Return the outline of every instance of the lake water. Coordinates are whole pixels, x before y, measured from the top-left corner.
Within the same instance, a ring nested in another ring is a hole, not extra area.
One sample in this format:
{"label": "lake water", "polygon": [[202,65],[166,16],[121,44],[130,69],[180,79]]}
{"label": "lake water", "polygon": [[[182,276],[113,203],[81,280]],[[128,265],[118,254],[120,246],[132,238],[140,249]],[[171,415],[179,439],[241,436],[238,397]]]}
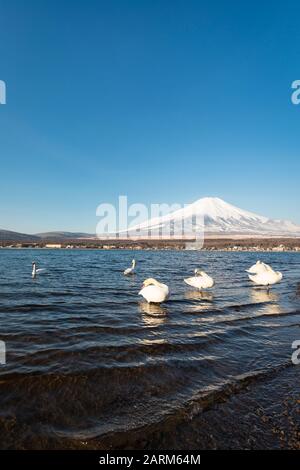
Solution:
{"label": "lake water", "polygon": [[[293,380],[299,386],[300,366],[291,364],[292,342],[300,338],[300,256],[296,253],[248,253],[169,251],[32,250],[2,250],[0,254],[0,340],[5,341],[7,350],[6,365],[0,365],[0,448],[117,448],[204,447],[220,448],[235,447],[259,447],[258,435],[266,436],[265,446],[280,447],[280,440],[269,422],[259,419],[259,405],[267,418],[286,415],[286,410],[272,409],[273,403],[281,406],[281,395],[293,397]],[[259,258],[283,273],[283,281],[271,289],[253,287],[244,271]],[[154,277],[170,285],[171,299],[160,306],[149,306],[137,294],[146,277]],[[183,283],[183,278],[192,275],[195,267],[201,267],[215,278],[216,286],[208,292],[200,294]],[[283,417],[278,425],[290,437],[295,430],[289,426],[299,426],[297,409],[293,409],[285,424]],[[122,271],[130,265],[133,257],[137,260],[137,275],[130,277],[123,276]],[[35,279],[31,279],[31,263],[34,259],[44,271]],[[240,434],[233,435],[238,422],[241,427]],[[226,435],[229,428],[233,436]]]}

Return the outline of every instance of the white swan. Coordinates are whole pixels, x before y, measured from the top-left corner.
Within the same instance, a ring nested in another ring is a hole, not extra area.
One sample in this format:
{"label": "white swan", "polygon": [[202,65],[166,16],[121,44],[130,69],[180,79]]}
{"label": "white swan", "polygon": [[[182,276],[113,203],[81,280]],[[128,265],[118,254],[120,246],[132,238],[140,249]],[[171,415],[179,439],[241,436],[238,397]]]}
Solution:
{"label": "white swan", "polygon": [[271,267],[268,267],[268,268],[262,271],[252,275],[250,274],[248,275],[249,279],[255,283],[255,284],[263,286],[269,286],[277,283],[281,281],[283,277],[282,273],[274,271]]}
{"label": "white swan", "polygon": [[156,280],[152,278],[147,278],[143,283],[143,288],[140,290],[139,295],[142,295],[148,303],[159,303],[163,302],[167,300],[169,296],[169,289],[167,285],[159,282]]}
{"label": "white swan", "polygon": [[132,265],[131,267],[126,269],[123,274],[126,275],[130,275],[135,273],[135,269],[136,263],[135,259],[132,260]]}
{"label": "white swan", "polygon": [[271,269],[272,269],[270,266],[259,260],[247,270],[245,271],[251,274],[257,274],[266,270]]}
{"label": "white swan", "polygon": [[36,267],[36,263],[34,262],[32,262],[32,278],[35,278],[36,276],[37,271]]}
{"label": "white swan", "polygon": [[37,269],[36,263],[34,262],[32,262],[32,278],[36,278],[36,275],[41,272],[45,271],[45,269],[43,268]]}
{"label": "white swan", "polygon": [[205,272],[198,269],[195,269],[194,274],[195,272],[195,276],[184,279],[184,282],[190,286],[194,287],[200,290],[203,289],[210,288],[214,286],[214,279],[206,273]]}

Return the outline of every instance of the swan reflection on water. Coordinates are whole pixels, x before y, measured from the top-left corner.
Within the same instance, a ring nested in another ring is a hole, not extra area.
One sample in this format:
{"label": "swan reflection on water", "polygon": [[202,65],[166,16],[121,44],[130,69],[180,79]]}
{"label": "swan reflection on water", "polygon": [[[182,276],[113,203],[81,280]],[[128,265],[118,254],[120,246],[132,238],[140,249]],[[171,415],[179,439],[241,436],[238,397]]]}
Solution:
{"label": "swan reflection on water", "polygon": [[273,292],[266,288],[252,287],[250,294],[251,302],[259,304],[266,304],[259,306],[259,312],[268,315],[279,315],[285,313],[285,311],[279,302],[280,298],[279,294],[277,292]]}
{"label": "swan reflection on water", "polygon": [[211,310],[214,297],[212,292],[195,290],[191,291],[186,291],[184,295],[184,298],[188,301],[194,301],[198,303],[189,304],[188,308],[188,312],[198,313],[196,312],[202,313]]}
{"label": "swan reflection on water", "polygon": [[186,300],[203,301],[212,302],[214,297],[212,292],[195,290],[189,290],[191,291],[186,291],[184,296]]}
{"label": "swan reflection on water", "polygon": [[270,291],[270,290],[265,288],[253,287],[250,292],[251,300],[252,302],[256,303],[277,302],[279,301],[279,297],[278,293]]}
{"label": "swan reflection on water", "polygon": [[153,304],[144,302],[140,302],[139,305],[139,309],[142,314],[142,319],[145,324],[151,326],[157,326],[163,324],[166,320],[168,312],[167,308],[161,306],[161,305],[157,304]]}

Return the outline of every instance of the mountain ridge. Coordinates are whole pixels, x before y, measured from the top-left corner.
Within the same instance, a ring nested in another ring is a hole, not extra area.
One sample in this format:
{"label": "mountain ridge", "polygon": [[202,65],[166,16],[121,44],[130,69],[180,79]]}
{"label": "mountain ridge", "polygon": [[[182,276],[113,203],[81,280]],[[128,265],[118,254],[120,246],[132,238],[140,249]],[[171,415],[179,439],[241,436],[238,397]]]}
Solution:
{"label": "mountain ridge", "polygon": [[[182,208],[162,216],[153,218],[132,227],[124,231],[117,232],[116,236],[122,237],[124,233],[132,237],[132,233],[138,231],[138,237],[143,237],[147,238],[150,229],[152,235],[164,229],[165,226],[172,224],[175,231],[181,229],[182,225],[183,218],[187,229],[191,229],[193,224],[192,220],[195,215],[201,220],[197,230],[204,231],[206,237],[213,236],[223,237],[238,236],[243,236],[247,237],[252,236],[267,237],[300,237],[300,225],[295,224],[289,220],[268,218],[246,210],[241,209],[217,197],[204,197]],[[69,240],[91,240],[96,238],[96,234],[90,234],[82,232],[57,231],[45,232],[33,234],[26,234],[13,231],[0,229],[0,241],[23,242],[63,242]]]}

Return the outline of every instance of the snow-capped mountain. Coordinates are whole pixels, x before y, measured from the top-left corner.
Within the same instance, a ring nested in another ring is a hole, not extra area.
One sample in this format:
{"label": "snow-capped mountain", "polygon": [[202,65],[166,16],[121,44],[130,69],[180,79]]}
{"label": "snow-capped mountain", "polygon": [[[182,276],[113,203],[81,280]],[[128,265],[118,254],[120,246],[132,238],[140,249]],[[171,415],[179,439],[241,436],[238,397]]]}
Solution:
{"label": "snow-capped mountain", "polygon": [[[144,222],[129,228],[126,232],[129,236],[135,235],[141,237],[145,237],[171,233],[171,236],[183,235],[187,237],[193,233],[203,232],[208,235],[248,235],[271,236],[300,236],[300,226],[285,220],[272,219],[247,211],[243,210],[216,197],[204,197],[191,204],[177,210],[169,212],[168,214],[151,218]],[[119,236],[126,233],[119,231]]]}

